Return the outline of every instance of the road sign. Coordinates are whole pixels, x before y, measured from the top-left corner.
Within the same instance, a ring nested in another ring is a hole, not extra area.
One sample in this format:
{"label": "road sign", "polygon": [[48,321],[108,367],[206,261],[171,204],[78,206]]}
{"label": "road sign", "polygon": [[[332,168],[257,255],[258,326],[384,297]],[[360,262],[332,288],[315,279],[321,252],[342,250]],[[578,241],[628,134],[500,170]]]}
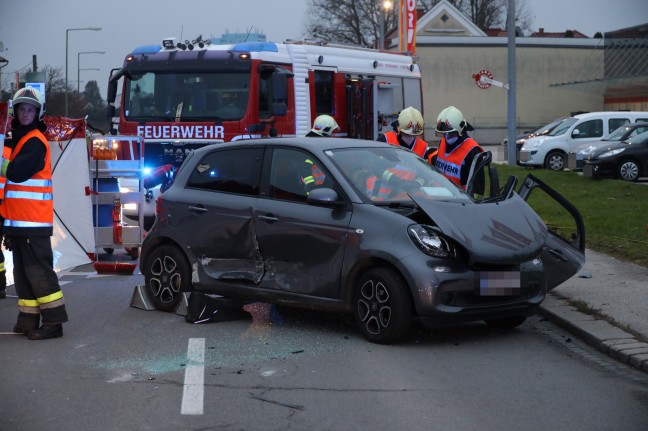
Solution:
{"label": "road sign", "polygon": [[482,89],[487,89],[491,87],[493,78],[492,74],[489,70],[483,69],[477,73],[472,75],[473,79],[474,79],[477,86]]}

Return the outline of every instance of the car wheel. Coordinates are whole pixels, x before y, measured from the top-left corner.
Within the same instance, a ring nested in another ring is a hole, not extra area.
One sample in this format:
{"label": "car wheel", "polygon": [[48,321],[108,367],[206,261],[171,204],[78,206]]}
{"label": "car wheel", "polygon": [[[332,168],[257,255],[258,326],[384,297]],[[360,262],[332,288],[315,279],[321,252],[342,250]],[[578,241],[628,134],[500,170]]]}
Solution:
{"label": "car wheel", "polygon": [[524,323],[527,318],[526,316],[517,316],[513,317],[498,319],[492,319],[484,321],[490,326],[497,329],[512,329],[517,327]]}
{"label": "car wheel", "polygon": [[191,270],[190,266],[185,256],[177,247],[168,245],[163,245],[153,249],[147,260],[144,268],[145,286],[145,291],[148,298],[155,308],[162,311],[175,311],[182,298],[183,292],[190,290]]}
{"label": "car wheel", "polygon": [[394,342],[406,335],[411,325],[413,308],[411,299],[403,279],[393,270],[386,268],[375,268],[369,270],[359,278],[354,300],[354,313],[357,326],[367,340],[377,343],[386,344]]}
{"label": "car wheel", "polygon": [[564,169],[565,165],[565,156],[562,152],[558,151],[551,151],[547,156],[545,162],[545,167],[554,171],[560,171]]}
{"label": "car wheel", "polygon": [[637,162],[630,160],[625,160],[620,163],[618,167],[617,174],[619,178],[626,181],[633,182],[637,181],[640,175],[640,168]]}

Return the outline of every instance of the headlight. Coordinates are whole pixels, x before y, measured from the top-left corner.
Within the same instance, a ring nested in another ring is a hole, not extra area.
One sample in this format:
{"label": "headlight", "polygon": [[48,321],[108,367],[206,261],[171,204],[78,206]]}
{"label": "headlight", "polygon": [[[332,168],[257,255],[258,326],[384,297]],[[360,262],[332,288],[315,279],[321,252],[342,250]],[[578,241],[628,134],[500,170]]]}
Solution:
{"label": "headlight", "polygon": [[409,236],[417,247],[426,254],[435,257],[445,258],[450,257],[454,257],[456,253],[453,245],[446,239],[435,232],[431,226],[425,225],[411,225],[408,229]]}
{"label": "headlight", "polygon": [[589,154],[597,148],[593,146],[589,146],[589,147],[582,150],[577,153],[580,154],[585,155]]}
{"label": "headlight", "polygon": [[606,152],[598,156],[600,158],[605,158],[613,156],[618,154],[624,151],[626,149],[624,148],[617,148],[619,149],[614,149]]}
{"label": "headlight", "polygon": [[516,144],[519,145],[523,145],[528,140],[524,138],[522,138],[517,140],[516,139]]}

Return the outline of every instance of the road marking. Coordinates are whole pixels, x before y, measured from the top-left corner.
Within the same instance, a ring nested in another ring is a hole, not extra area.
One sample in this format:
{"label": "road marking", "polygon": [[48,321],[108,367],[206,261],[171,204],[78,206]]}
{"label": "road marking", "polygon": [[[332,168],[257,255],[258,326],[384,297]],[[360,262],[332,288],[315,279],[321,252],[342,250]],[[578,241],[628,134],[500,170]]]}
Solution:
{"label": "road marking", "polygon": [[203,415],[204,393],[204,370],[205,342],[205,338],[190,338],[188,342],[187,358],[181,410],[181,414],[186,415]]}

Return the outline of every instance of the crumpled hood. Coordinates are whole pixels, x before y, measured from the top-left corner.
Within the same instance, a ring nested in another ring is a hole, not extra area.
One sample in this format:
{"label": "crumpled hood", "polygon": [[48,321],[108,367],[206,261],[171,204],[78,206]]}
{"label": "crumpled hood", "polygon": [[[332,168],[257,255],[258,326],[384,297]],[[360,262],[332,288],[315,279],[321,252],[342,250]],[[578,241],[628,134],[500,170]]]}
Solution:
{"label": "crumpled hood", "polygon": [[512,198],[496,203],[466,203],[441,201],[411,196],[416,203],[438,226],[444,234],[462,245],[469,252],[469,261],[494,264],[517,264],[539,256],[548,234],[546,224],[519,195],[514,194]]}

